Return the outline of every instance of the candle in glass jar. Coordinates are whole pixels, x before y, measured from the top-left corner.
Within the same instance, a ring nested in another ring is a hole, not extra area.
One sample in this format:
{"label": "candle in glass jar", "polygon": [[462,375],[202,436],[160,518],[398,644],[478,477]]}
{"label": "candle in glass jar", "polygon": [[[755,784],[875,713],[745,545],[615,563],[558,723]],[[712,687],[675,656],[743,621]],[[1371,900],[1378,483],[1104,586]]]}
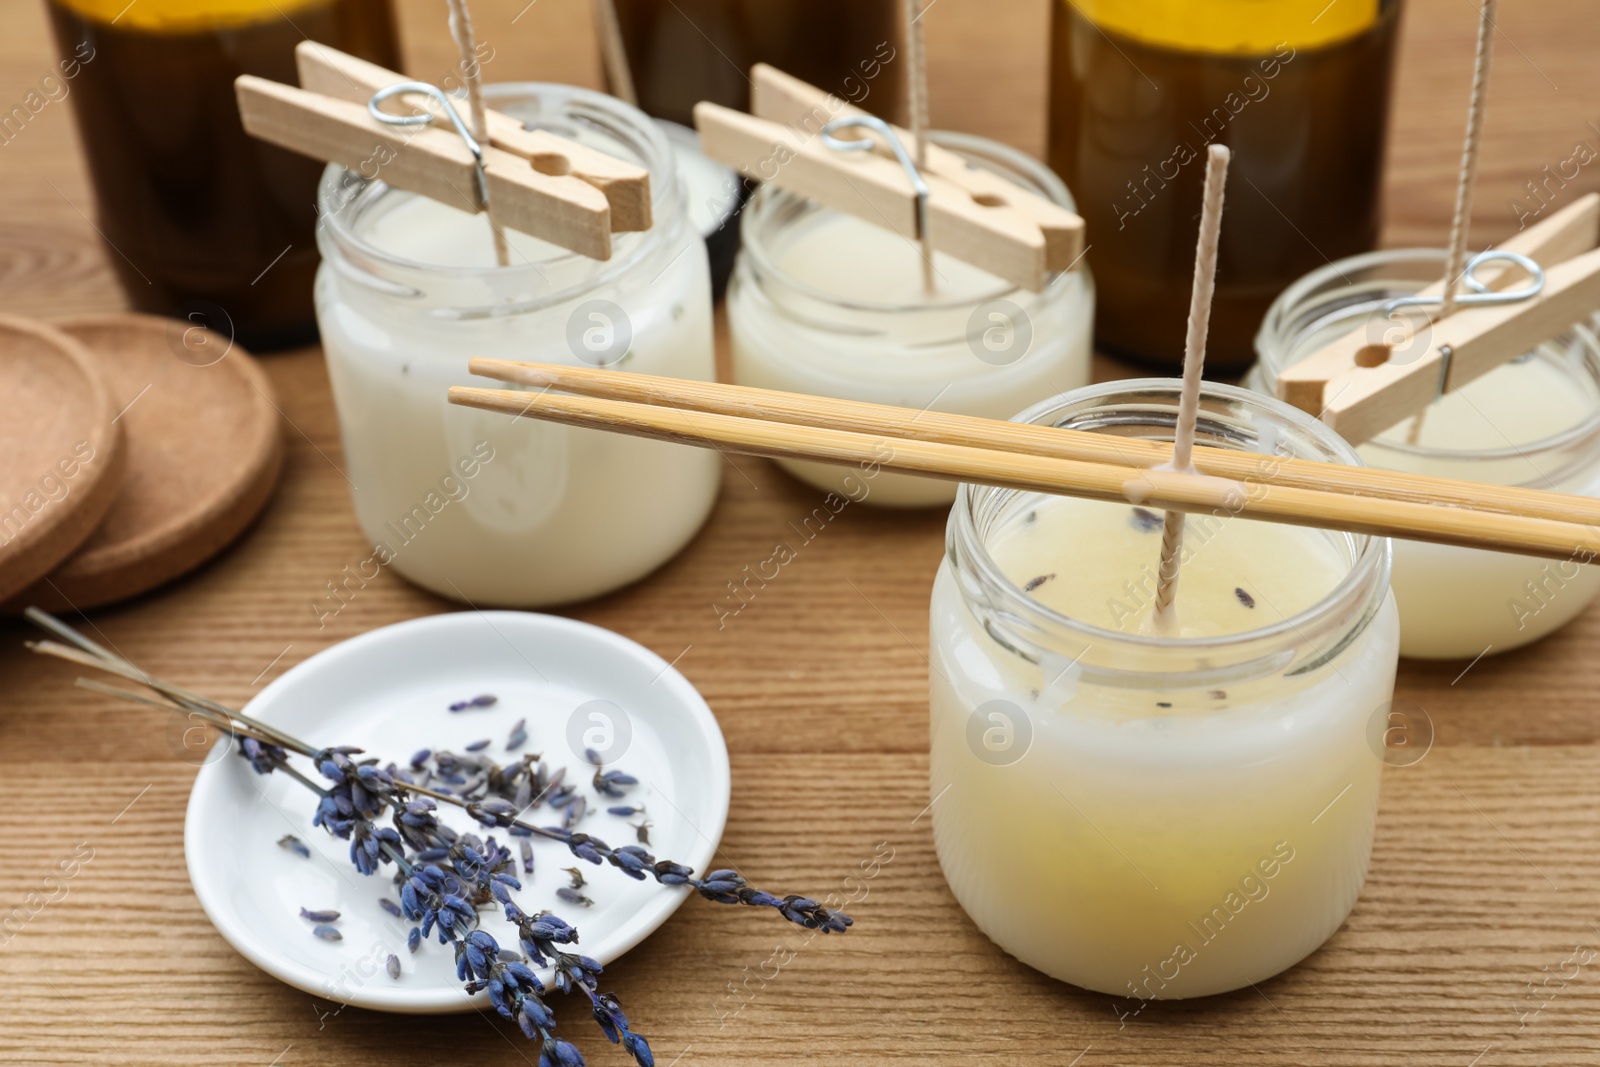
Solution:
{"label": "candle in glass jar", "polygon": [[539,606],[598,596],[645,575],[684,546],[708,515],[720,482],[720,460],[715,452],[473,411],[446,403],[447,387],[467,382],[469,357],[595,365],[701,381],[713,377],[710,290],[705,245],[689,224],[667,141],[644,114],[601,94],[559,86],[491,86],[490,105],[528,117],[650,167],[655,225],[646,232],[614,235],[612,259],[591,260],[510,230],[511,266],[497,268],[488,220],[330,168],[322,190],[324,264],[318,278],[317,307],[358,519],[374,550],[354,567],[358,581],[387,566],[440,595],[480,605]]}
{"label": "candle in glass jar", "polygon": [[[925,288],[920,244],[881,227],[766,186],[757,191],[743,213],[743,245],[727,301],[735,380],[742,385],[1003,419],[1043,398],[1086,383],[1089,374],[1094,295],[1092,278],[1082,269],[1054,276],[1040,294],[1023,291],[977,267],[939,252],[934,254],[934,289]],[[904,474],[876,473],[864,498],[852,470],[808,461],[781,461],[781,465],[807,483],[872,503],[895,506],[946,505],[956,497],[953,484]],[[1073,201],[1049,169],[1002,145],[979,138],[934,133],[940,143],[1071,210]]]}
{"label": "candle in glass jar", "polygon": [[[1581,326],[1437,399],[1418,424],[1408,419],[1358,447],[1363,460],[1375,467],[1464,480],[1600,496],[1600,344],[1589,326]],[[1401,618],[1401,655],[1422,658],[1469,658],[1511,650],[1553,633],[1581,613],[1600,592],[1600,572],[1581,553],[1567,560],[1547,560],[1500,552],[1398,540],[1394,542],[1393,587]],[[1431,250],[1393,250],[1339,261],[1303,278],[1278,298],[1257,337],[1259,362],[1251,378],[1256,389],[1275,391],[1278,371],[1360,325],[1371,308],[1391,297],[1409,294],[1439,276],[1445,253]]]}
{"label": "candle in glass jar", "polygon": [[[1584,557],[1563,561],[1417,542],[1396,540],[1393,585],[1402,620],[1402,654],[1421,658],[1459,658],[1512,649],[1554,632],[1584,610],[1600,590],[1600,569],[1583,565]],[[1426,412],[1414,444],[1410,419],[1358,448],[1371,465],[1449,477],[1462,477],[1451,455],[1499,453],[1479,463],[1502,472],[1495,480],[1549,489],[1567,479],[1539,443],[1567,435],[1600,418],[1600,394],[1581,369],[1559,360],[1535,357],[1504,365],[1440,398]],[[1577,490],[1592,495],[1600,488],[1600,454],[1592,454],[1583,464],[1588,474]]]}
{"label": "candle in glass jar", "polygon": [[[1344,921],[1363,883],[1372,840],[1381,767],[1370,734],[1392,696],[1398,638],[1384,541],[1203,513],[1190,515],[1176,600],[1177,629],[1156,629],[1152,613],[1162,516],[1142,508],[966,486],[951,515],[950,555],[936,580],[931,607],[931,783],[935,840],[942,867],[959,901],[984,932],[1021,961],[1070,983],[1139,1001],[1219,993],[1265,979],[1312,953]],[[1094,416],[1149,420],[1154,382],[1099,386],[1030,412],[1032,422],[1092,426]],[[1345,461],[1355,458],[1331,433],[1273,410],[1293,454]],[[1206,386],[1247,424],[1265,404],[1226,387]]]}

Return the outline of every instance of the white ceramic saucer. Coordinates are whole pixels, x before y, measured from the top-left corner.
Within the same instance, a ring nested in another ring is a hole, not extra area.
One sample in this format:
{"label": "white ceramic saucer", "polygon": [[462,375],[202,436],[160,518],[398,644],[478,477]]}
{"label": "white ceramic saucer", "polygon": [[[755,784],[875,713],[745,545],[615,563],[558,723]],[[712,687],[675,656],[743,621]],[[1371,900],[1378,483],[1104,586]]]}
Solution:
{"label": "white ceramic saucer", "polygon": [[[730,773],[724,739],[707,704],[685,678],[653,652],[608,630],[560,617],[514,612],[467,612],[422,618],[386,627],[329,648],[283,674],[246,706],[245,712],[315,745],[349,744],[404,767],[418,748],[462,750],[479,739],[492,740],[484,753],[502,764],[532,751],[579,783],[591,811],[576,827],[617,847],[638,842],[632,819],[607,814],[607,805],[643,805],[650,821],[648,851],[703,871],[717,849],[729,807]],[[194,891],[217,929],[243,956],[282,981],[326,1000],[372,1009],[417,1013],[463,1011],[480,1005],[456,980],[452,951],[433,940],[409,953],[405,938],[411,925],[380,908],[380,898],[398,899],[390,867],[364,878],[348,860],[348,844],[310,825],[316,797],[284,775],[257,776],[243,759],[220,750],[196,779],[187,812],[184,850]],[[551,909],[580,930],[582,952],[607,965],[659,927],[690,892],[632,880],[613,867],[580,862],[559,842],[534,838],[535,872],[515,897],[527,913]],[[598,797],[582,752],[587,746],[604,753],[606,767],[636,776],[639,782],[623,800]],[[340,942],[321,941],[298,913],[301,908],[338,910]],[[565,867],[582,868],[591,907],[576,906],[555,896],[570,880]],[[516,948],[515,929],[487,910],[482,927],[508,948]],[[440,806],[441,821],[487,835],[458,809]],[[451,713],[448,705],[484,694],[497,696],[494,706]],[[528,742],[514,754],[505,748],[513,723],[525,717]],[[309,860],[276,844],[286,833],[297,836],[312,852]],[[403,975],[392,980],[384,967],[390,953],[399,957]],[[559,816],[541,807],[527,821],[554,825]]]}

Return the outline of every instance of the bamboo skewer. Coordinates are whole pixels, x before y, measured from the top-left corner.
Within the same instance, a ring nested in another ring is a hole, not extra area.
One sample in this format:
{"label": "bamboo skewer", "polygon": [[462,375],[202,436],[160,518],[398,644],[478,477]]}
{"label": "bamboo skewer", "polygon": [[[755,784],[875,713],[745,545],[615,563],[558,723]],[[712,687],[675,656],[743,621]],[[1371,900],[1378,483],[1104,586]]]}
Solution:
{"label": "bamboo skewer", "polygon": [[[1196,473],[1192,460],[1209,323],[1214,290],[1226,176],[1231,154],[1227,147],[1213,143],[1208,149],[1204,188],[1190,306],[1187,323],[1180,403],[1174,437],[1172,468],[1179,472]],[[1185,517],[1182,511],[1170,510],[1165,514],[1154,607],[1157,627],[1174,628],[1173,606],[1179,574]]]}
{"label": "bamboo skewer", "polygon": [[[887,437],[987,448],[1042,457],[1148,469],[1173,463],[1172,445],[1142,438],[1119,436],[709,382],[700,382],[582,367],[476,358],[469,363],[472,374],[526,386],[594,397]],[[1600,526],[1600,500],[1540,490],[1462,482],[1435,477],[1197,445],[1192,458],[1198,473],[1241,482],[1342,493],[1379,499],[1512,514]]]}
{"label": "bamboo skewer", "polygon": [[1253,485],[1205,475],[1054,458],[975,447],[760,420],[746,417],[551,393],[451,387],[449,402],[520,417],[772,458],[803,458],[844,465],[857,465],[1001,487],[1141,505],[1157,509],[1205,512],[1379,536],[1390,536],[1560,559],[1593,558],[1600,554],[1600,530],[1577,523],[1259,483]]}

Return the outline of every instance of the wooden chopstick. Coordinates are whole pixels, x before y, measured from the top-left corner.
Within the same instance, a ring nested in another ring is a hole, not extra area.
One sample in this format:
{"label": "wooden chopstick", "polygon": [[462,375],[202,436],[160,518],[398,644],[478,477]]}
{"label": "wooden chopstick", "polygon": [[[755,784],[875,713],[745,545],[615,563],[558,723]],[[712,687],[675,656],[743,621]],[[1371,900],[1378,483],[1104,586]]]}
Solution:
{"label": "wooden chopstick", "polygon": [[[569,366],[476,358],[469,363],[473,374],[509,382],[591,396],[871,434],[1146,469],[1171,462],[1172,445],[1140,438],[1130,438],[747,387]],[[1194,449],[1194,464],[1202,474],[1248,482],[1492,512],[1600,526],[1600,500],[1540,490],[1463,482],[1436,477],[1236,451],[1201,446]]]}
{"label": "wooden chopstick", "polygon": [[883,469],[1003,487],[1148,506],[1152,508],[1233,515],[1283,523],[1505,551],[1557,559],[1600,554],[1600,535],[1577,523],[1260,483],[1250,486],[1226,478],[1051,457],[646,404],[554,393],[451,387],[450,403],[570,425],[773,458],[803,458],[844,465],[875,465]]}

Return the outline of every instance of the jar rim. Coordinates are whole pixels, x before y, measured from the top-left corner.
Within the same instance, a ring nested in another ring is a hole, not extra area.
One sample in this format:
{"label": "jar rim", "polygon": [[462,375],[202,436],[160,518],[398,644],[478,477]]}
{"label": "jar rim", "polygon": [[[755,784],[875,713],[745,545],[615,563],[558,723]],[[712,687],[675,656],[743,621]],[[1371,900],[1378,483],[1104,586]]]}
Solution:
{"label": "jar rim", "polygon": [[[366,178],[339,164],[329,163],[318,189],[318,234],[335,242],[348,258],[354,252],[370,276],[372,266],[403,272],[466,280],[523,283],[543,278],[546,270],[587,260],[599,268],[578,281],[542,293],[532,302],[519,301],[519,311],[556,305],[620,278],[653,252],[682,222],[681,191],[672,149],[665,134],[648,114],[607,94],[577,86],[544,82],[501,82],[483,86],[486,103],[535,99],[544,113],[558,114],[605,128],[609,134],[626,140],[649,173],[653,225],[623,255],[597,261],[565,248],[544,259],[505,266],[444,266],[392,253],[370,242],[357,231],[361,215],[391,193],[404,192],[377,178]],[[525,128],[538,128],[524,121]]]}
{"label": "jar rim", "polygon": [[[749,198],[741,224],[741,256],[768,284],[777,283],[800,298],[845,310],[882,314],[906,314],[957,310],[1008,297],[1021,291],[1021,287],[1002,280],[993,291],[951,299],[910,303],[877,302],[839,295],[801,281],[782,268],[773,256],[759,228],[787,209],[833,210],[814,204],[807,198],[764,182]],[[1030,190],[1075,213],[1077,204],[1061,178],[1045,164],[1011,146],[978,135],[932,129],[927,134],[929,142],[949,149],[969,159],[998,165],[987,168],[1014,182],[1019,176],[1034,187]],[[1071,270],[1051,274],[1040,294],[1028,294],[1036,298],[1061,284]]]}
{"label": "jar rim", "polygon": [[[1254,340],[1258,366],[1272,378],[1261,382],[1269,392],[1279,373],[1296,360],[1286,359],[1293,337],[1288,335],[1290,310],[1335,279],[1342,278],[1348,281],[1347,273],[1407,260],[1448,262],[1448,250],[1423,246],[1375,250],[1324,264],[1293,282],[1271,303]],[[1447,449],[1399,440],[1374,440],[1370,443],[1385,450],[1409,456],[1491,461],[1526,458],[1531,454],[1561,451],[1591,436],[1600,444],[1600,404],[1596,404],[1587,417],[1565,429],[1523,444],[1481,449]],[[1525,355],[1534,356],[1549,345],[1581,345],[1591,377],[1600,387],[1600,338],[1586,330],[1581,320],[1571,329],[1532,347]]]}
{"label": "jar rim", "polygon": [[[990,552],[976,514],[980,505],[1000,495],[1021,492],[962,482],[947,526],[947,551],[961,567],[973,569],[977,581],[996,596],[1006,615],[1040,631],[1084,640],[1086,650],[1097,645],[1126,649],[1141,655],[1178,651],[1203,659],[1243,654],[1244,659],[1218,669],[1229,675],[1284,661],[1278,647],[1286,640],[1303,639],[1308,632],[1324,629],[1333,616],[1355,614],[1355,623],[1333,651],[1296,670],[1309,670],[1335,655],[1364,631],[1388,591],[1390,567],[1390,539],[1373,535],[1345,534],[1350,567],[1337,584],[1309,607],[1287,618],[1248,631],[1205,637],[1164,636],[1122,632],[1086,623],[1035,600],[1002,571]],[[1354,466],[1366,466],[1355,448],[1321,422],[1292,406],[1241,387],[1207,381],[1201,387],[1201,426],[1217,426],[1214,415],[1208,423],[1208,405],[1226,404],[1251,416],[1259,411],[1282,423],[1324,453],[1314,458]],[[1057,426],[1066,414],[1087,410],[1116,411],[1116,398],[1170,401],[1174,415],[1182,383],[1172,378],[1119,379],[1088,386],[1041,401],[1010,420]],[[1141,422],[1135,415],[1118,423],[1170,428],[1171,420],[1152,418],[1148,411]],[[1209,677],[1206,671],[1175,671],[1173,685],[1195,684],[1182,676]],[[1102,667],[1092,670],[1101,679],[1131,671]]]}

